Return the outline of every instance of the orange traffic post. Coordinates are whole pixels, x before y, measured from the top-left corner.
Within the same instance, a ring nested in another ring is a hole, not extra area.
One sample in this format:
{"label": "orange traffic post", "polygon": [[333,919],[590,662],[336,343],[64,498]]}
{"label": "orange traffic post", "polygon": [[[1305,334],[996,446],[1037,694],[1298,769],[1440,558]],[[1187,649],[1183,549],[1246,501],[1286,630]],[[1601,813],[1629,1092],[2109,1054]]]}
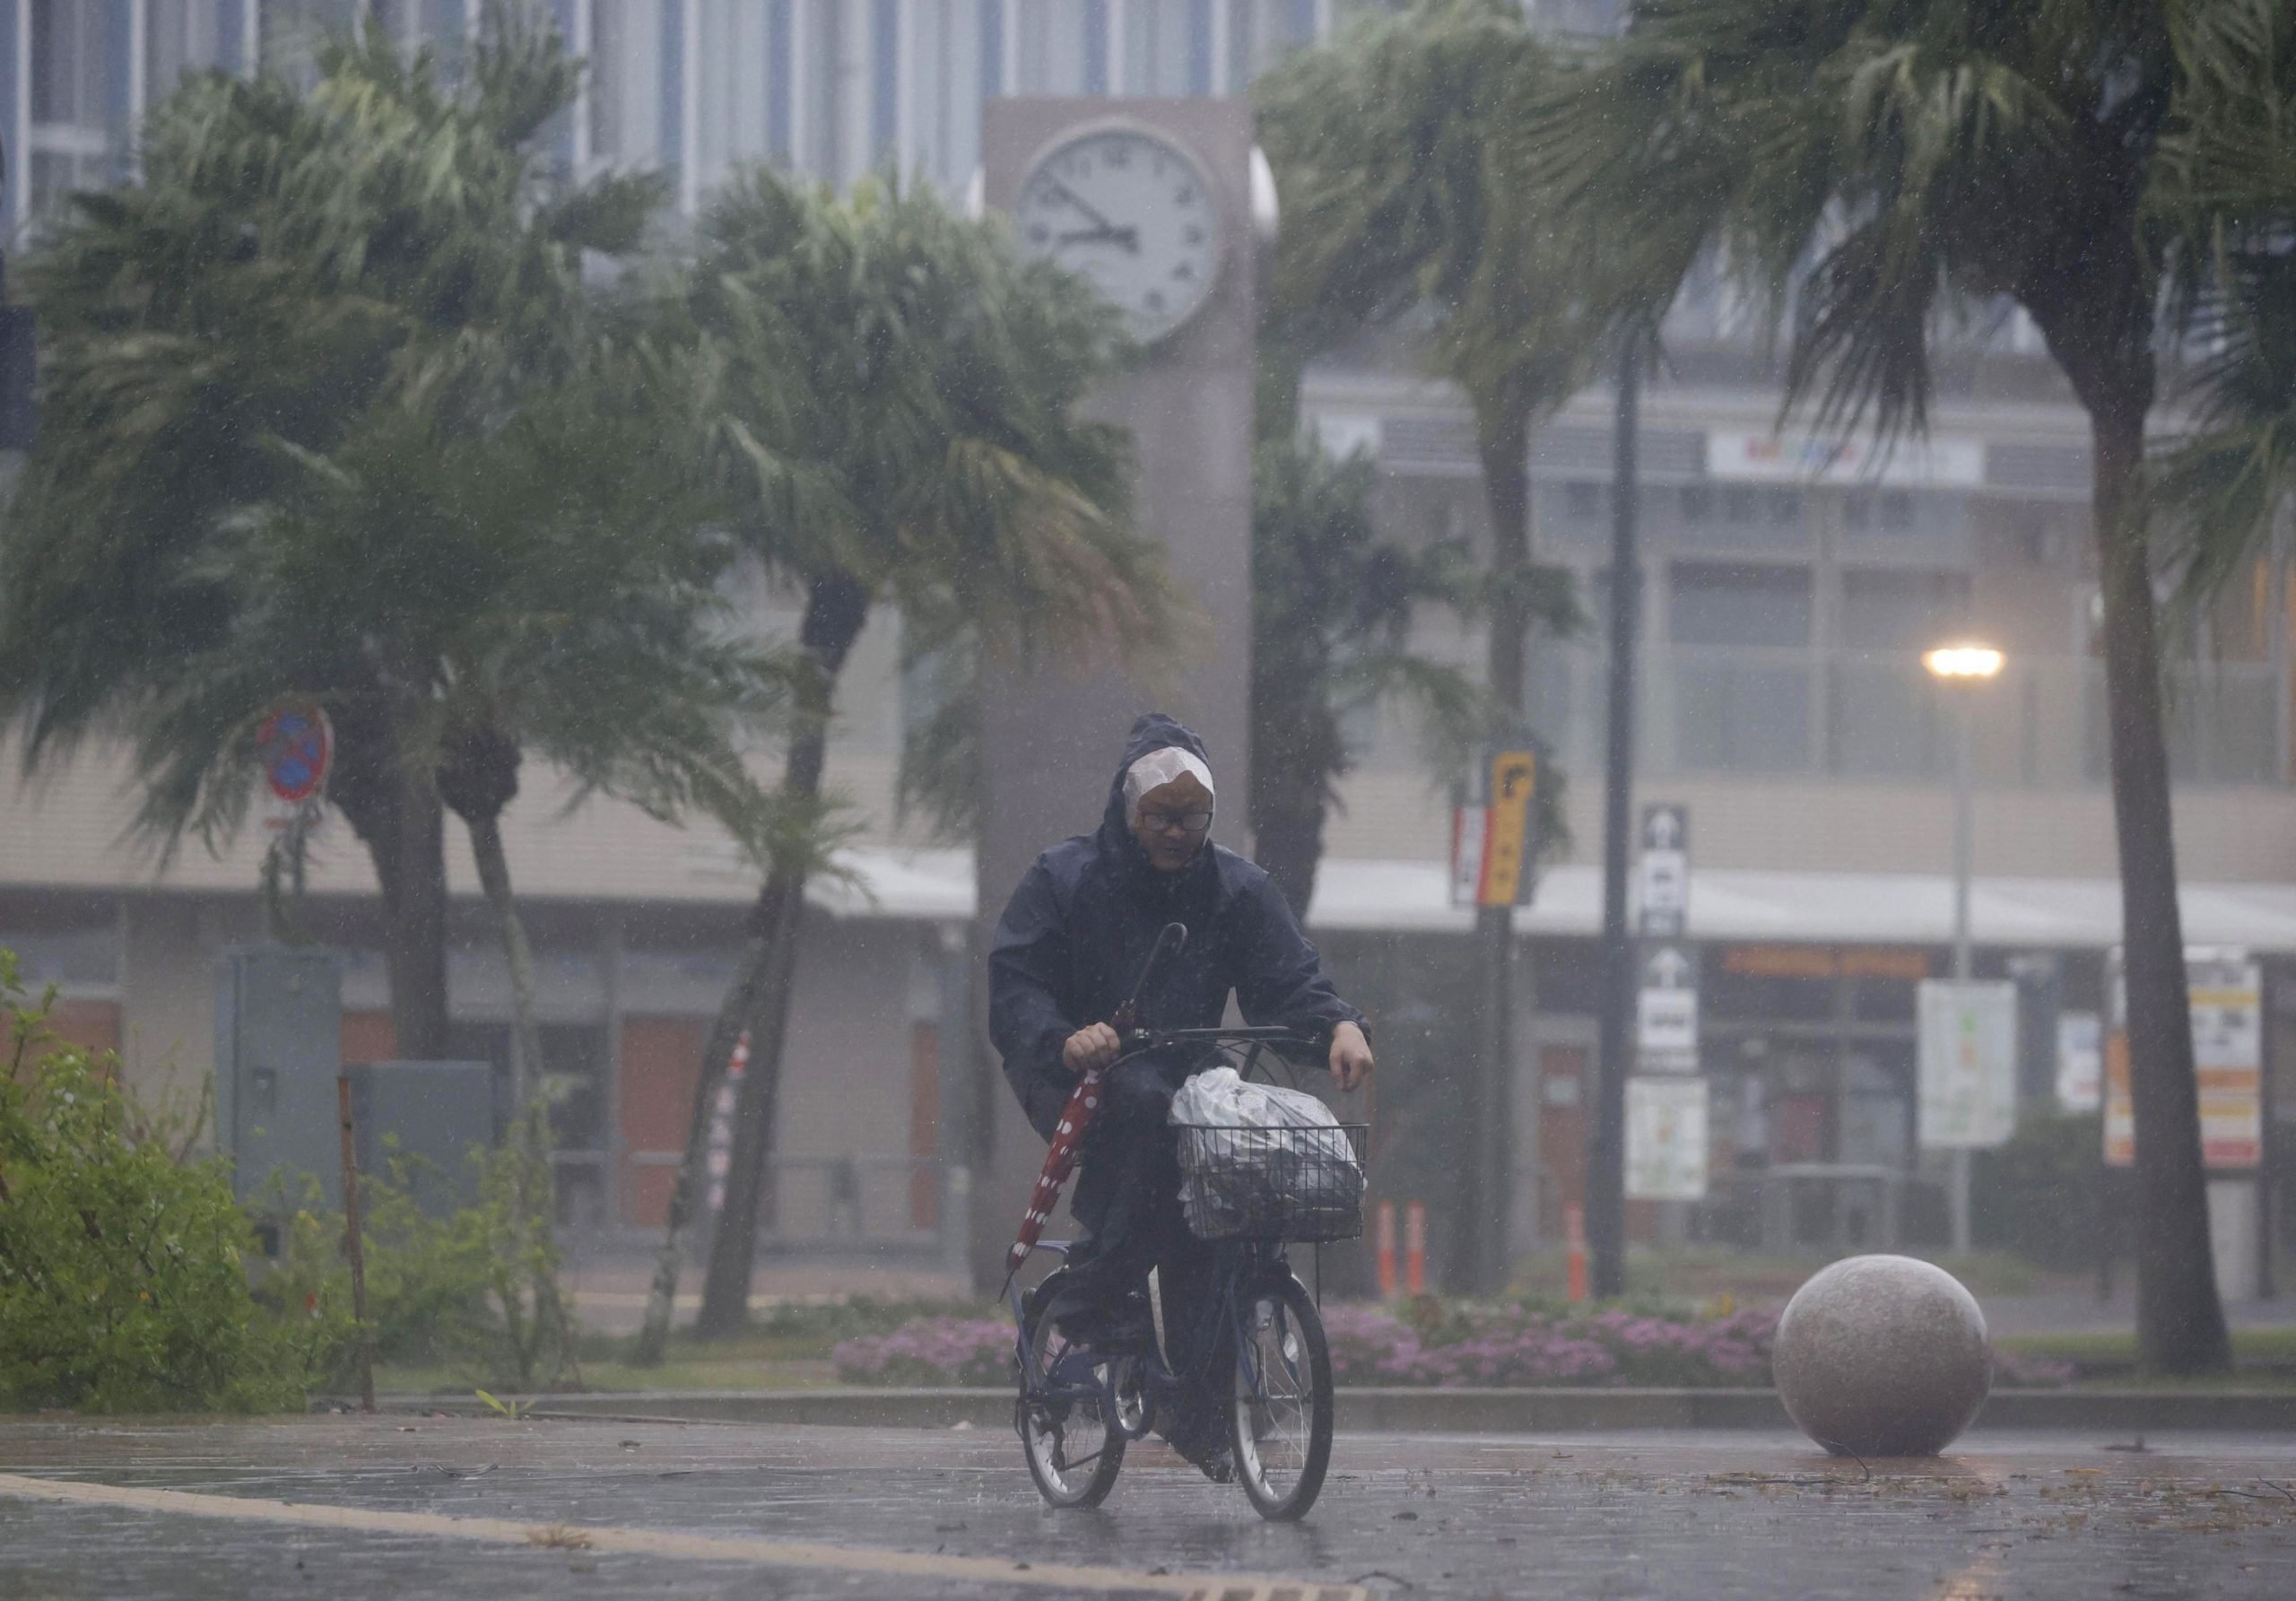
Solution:
{"label": "orange traffic post", "polygon": [[1395,1204],[1389,1199],[1378,1203],[1376,1211],[1376,1246],[1378,1281],[1382,1299],[1393,1299],[1396,1291],[1396,1222]]}
{"label": "orange traffic post", "polygon": [[1425,1293],[1425,1265],[1426,1216],[1424,1204],[1414,1201],[1408,1204],[1405,1212],[1405,1281],[1408,1293],[1414,1297]]}
{"label": "orange traffic post", "polygon": [[1573,1203],[1565,1207],[1565,1227],[1567,1253],[1568,1298],[1571,1302],[1584,1302],[1589,1298],[1587,1254],[1582,1205]]}

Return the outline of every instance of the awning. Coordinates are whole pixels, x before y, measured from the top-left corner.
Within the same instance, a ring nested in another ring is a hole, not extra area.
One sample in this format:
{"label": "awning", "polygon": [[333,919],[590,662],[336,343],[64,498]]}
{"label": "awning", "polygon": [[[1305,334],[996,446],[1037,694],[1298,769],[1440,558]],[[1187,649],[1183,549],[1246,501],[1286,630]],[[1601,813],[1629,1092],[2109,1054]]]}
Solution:
{"label": "awning", "polygon": [[[1688,936],[1704,941],[1938,944],[1952,938],[1952,884],[1944,875],[1849,874],[1711,868],[1692,870]],[[2102,949],[2121,938],[2119,887],[2111,880],[1979,877],[1971,889],[1971,926],[1976,942],[1993,946]],[[1331,858],[1321,865],[1309,926],[1326,931],[1465,932],[1473,914],[1449,903],[1447,866],[1439,861]],[[960,849],[900,850],[867,847],[840,853],[852,882],[817,881],[808,892],[814,904],[836,916],[963,922],[976,913],[971,852]],[[2186,944],[2240,946],[2261,952],[2296,952],[2296,884],[2186,884],[2180,895]],[[1600,878],[1591,864],[1550,868],[1539,885],[1535,905],[1518,910],[1517,926],[1526,934],[1591,937],[1600,931]]]}

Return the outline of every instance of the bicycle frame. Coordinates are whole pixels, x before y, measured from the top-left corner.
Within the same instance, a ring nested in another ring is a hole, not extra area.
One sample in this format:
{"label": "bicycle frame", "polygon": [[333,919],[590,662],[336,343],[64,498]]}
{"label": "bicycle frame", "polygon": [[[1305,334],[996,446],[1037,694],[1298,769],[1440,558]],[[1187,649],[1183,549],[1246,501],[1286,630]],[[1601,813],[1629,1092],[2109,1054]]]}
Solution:
{"label": "bicycle frame", "polygon": [[[1022,1379],[1014,1414],[1015,1430],[1025,1438],[1031,1407],[1098,1399],[1112,1432],[1132,1441],[1146,1436],[1158,1401],[1178,1393],[1191,1377],[1173,1372],[1152,1341],[1144,1353],[1100,1351],[1073,1345],[1041,1379],[1031,1370],[1030,1327],[1022,1289],[1015,1281],[1007,1289],[1015,1326],[1015,1364]],[[1239,1309],[1253,1292],[1291,1272],[1286,1248],[1280,1240],[1239,1240],[1215,1245],[1214,1292],[1200,1310],[1194,1350],[1214,1351],[1224,1323],[1239,1370],[1248,1374],[1256,1397],[1265,1399],[1265,1383],[1252,1363],[1250,1344]],[[1265,1057],[1290,1064],[1281,1046],[1313,1050],[1314,1043],[1284,1028],[1131,1030],[1119,1062],[1147,1053],[1188,1045],[1246,1047],[1239,1075],[1249,1079]],[[1126,1423],[1118,1392],[1130,1374],[1124,1364],[1138,1361],[1143,1403],[1135,1423]],[[1069,1242],[1040,1240],[1035,1248],[1067,1257]]]}
{"label": "bicycle frame", "polygon": [[[1192,1376],[1174,1371],[1152,1341],[1144,1351],[1106,1351],[1071,1345],[1040,1382],[1030,1362],[1031,1333],[1020,1289],[1009,1292],[1016,1327],[1015,1352],[1021,1383],[1015,1411],[1015,1429],[1025,1437],[1029,1407],[1097,1400],[1112,1432],[1134,1441],[1148,1435],[1158,1401],[1178,1395]],[[1198,1313],[1196,1349],[1213,1351],[1224,1324],[1239,1370],[1248,1374],[1256,1399],[1265,1399],[1265,1383],[1252,1363],[1252,1346],[1239,1310],[1261,1286],[1290,1275],[1289,1260],[1282,1242],[1251,1240],[1216,1246],[1215,1291]],[[1123,1363],[1138,1362],[1143,1403],[1135,1423],[1126,1423],[1118,1395],[1129,1373]],[[1037,1247],[1066,1257],[1067,1242],[1047,1242]],[[1084,1466],[1091,1457],[1072,1465]]]}

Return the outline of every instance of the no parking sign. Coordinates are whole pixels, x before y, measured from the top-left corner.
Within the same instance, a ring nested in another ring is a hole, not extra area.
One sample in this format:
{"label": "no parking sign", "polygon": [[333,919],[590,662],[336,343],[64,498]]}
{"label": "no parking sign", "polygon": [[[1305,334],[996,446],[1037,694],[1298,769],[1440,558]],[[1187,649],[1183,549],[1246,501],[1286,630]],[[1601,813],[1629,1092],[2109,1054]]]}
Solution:
{"label": "no parking sign", "polygon": [[259,793],[265,831],[277,835],[316,813],[322,801],[335,749],[331,727],[323,709],[312,703],[284,705],[266,716],[257,733],[257,750],[264,775]]}

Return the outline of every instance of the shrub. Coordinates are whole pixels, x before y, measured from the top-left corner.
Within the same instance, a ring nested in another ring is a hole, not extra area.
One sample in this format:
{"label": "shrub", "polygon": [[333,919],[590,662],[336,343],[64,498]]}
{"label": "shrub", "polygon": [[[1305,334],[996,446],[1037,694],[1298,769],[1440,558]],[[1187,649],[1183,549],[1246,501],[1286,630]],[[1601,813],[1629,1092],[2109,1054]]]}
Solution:
{"label": "shrub", "polygon": [[[362,1175],[361,1190],[368,1319],[378,1362],[445,1369],[468,1383],[523,1391],[556,1385],[573,1362],[573,1327],[558,1280],[561,1258],[550,1222],[553,1202],[546,1153],[530,1137],[471,1154],[476,1204],[440,1217],[425,1214],[412,1197],[412,1162],[397,1158],[384,1175]],[[357,1349],[343,1214],[305,1207],[291,1216],[282,1262],[257,1289],[261,1300],[283,1314],[306,1313],[325,1331],[314,1381],[345,1388],[354,1380]]]}
{"label": "shrub", "polygon": [[118,1082],[117,1060],[65,1046],[44,1024],[52,992],[34,1004],[22,987],[13,953],[0,949],[0,1005],[7,1056],[0,1079],[0,1409],[60,1408],[96,1412],[288,1409],[302,1405],[310,1331],[260,1311],[249,1292],[245,1265],[254,1243],[222,1162],[187,1160],[169,1140],[170,1128],[143,1111]]}

